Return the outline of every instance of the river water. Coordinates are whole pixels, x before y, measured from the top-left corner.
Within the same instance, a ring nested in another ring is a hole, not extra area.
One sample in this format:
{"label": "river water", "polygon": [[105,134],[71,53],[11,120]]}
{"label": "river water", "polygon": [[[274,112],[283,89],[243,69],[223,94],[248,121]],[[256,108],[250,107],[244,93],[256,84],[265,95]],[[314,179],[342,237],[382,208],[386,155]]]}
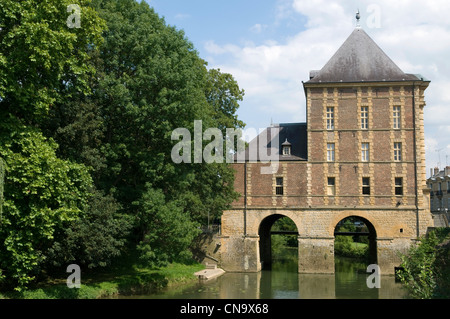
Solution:
{"label": "river water", "polygon": [[381,276],[381,288],[368,289],[366,281],[370,274],[366,273],[367,265],[348,259],[336,257],[336,273],[331,275],[309,274],[298,274],[297,260],[290,259],[284,260],[278,260],[273,262],[272,270],[264,270],[259,273],[226,273],[220,277],[206,282],[197,282],[187,286],[168,289],[155,294],[144,296],[132,296],[136,299],[180,299],[403,299],[407,298],[407,294],[401,284],[395,281],[394,276]]}

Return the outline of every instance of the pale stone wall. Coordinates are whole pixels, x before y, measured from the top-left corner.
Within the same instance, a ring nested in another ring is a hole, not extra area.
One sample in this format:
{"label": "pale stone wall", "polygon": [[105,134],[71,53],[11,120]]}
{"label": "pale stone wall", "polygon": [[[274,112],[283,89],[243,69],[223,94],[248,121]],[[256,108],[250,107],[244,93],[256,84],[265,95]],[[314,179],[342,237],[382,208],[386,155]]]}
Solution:
{"label": "pale stone wall", "polygon": [[[264,210],[247,210],[247,237],[244,236],[243,220],[244,216],[243,210],[233,210],[224,212],[222,219],[222,230],[220,259],[222,267],[227,271],[261,271],[260,244],[260,225],[268,217],[275,215],[286,216],[293,220],[297,227],[299,234],[299,273],[334,273],[334,232],[337,224],[346,217],[355,216],[362,218],[372,225],[376,233],[377,260],[383,274],[394,274],[395,267],[399,266],[401,261],[398,253],[404,253],[416,239],[417,215],[415,210],[331,210],[318,210],[266,209]],[[418,215],[420,235],[424,235],[430,225],[427,211],[423,211]]]}

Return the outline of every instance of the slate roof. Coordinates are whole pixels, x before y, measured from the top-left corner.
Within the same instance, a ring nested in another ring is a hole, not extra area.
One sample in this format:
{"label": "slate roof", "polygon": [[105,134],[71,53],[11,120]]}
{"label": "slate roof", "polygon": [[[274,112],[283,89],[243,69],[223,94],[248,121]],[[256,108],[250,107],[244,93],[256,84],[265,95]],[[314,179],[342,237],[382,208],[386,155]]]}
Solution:
{"label": "slate roof", "polygon": [[[260,154],[266,154],[269,156],[279,154],[278,161],[307,161],[307,127],[306,123],[288,123],[284,124],[277,124],[265,129],[265,130],[251,141],[245,151],[245,161],[268,161],[268,158],[260,158]],[[282,146],[285,145],[286,139],[291,146],[291,155],[282,155]],[[241,153],[235,155],[235,159],[242,159],[243,154]],[[275,149],[276,144],[278,144],[278,150]],[[278,143],[275,143],[276,139]]]}
{"label": "slate roof", "polygon": [[416,75],[404,73],[383,51],[370,37],[362,28],[356,28],[344,43],[323,68],[319,71],[311,71],[310,79],[307,83],[346,82],[357,82],[400,81],[423,80]]}

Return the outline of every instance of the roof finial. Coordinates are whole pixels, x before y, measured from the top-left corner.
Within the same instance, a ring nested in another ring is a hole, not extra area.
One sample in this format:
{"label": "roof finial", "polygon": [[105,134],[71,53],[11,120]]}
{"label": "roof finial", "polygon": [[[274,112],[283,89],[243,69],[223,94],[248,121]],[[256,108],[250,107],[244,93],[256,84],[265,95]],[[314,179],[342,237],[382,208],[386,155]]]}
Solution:
{"label": "roof finial", "polygon": [[356,14],[356,18],[357,22],[356,27],[359,28],[361,27],[360,22],[361,15],[360,14],[359,7],[358,10]]}

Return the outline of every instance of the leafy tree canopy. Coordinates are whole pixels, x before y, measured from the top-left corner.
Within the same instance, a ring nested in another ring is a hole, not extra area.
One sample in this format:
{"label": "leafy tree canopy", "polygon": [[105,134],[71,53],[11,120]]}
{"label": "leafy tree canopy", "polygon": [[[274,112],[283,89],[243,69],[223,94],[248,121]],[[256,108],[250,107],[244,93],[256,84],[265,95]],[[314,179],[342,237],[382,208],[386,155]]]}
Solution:
{"label": "leafy tree canopy", "polygon": [[78,1],[82,14],[82,28],[69,28],[67,24],[69,0],[37,0],[23,1],[5,0],[0,2],[0,153],[5,163],[4,201],[0,237],[0,277],[20,289],[27,285],[41,269],[45,257],[44,252],[51,244],[58,229],[63,228],[65,224],[78,218],[88,199],[93,182],[88,170],[84,165],[58,158],[56,154],[57,144],[43,135],[39,127],[54,104],[69,99],[75,94],[89,94],[87,80],[95,72],[89,55],[102,40],[101,35],[104,23],[86,0]]}
{"label": "leafy tree canopy", "polygon": [[54,103],[71,97],[74,92],[89,93],[87,79],[94,71],[89,61],[89,51],[93,50],[101,41],[101,34],[104,24],[97,14],[89,5],[90,0],[82,0],[78,1],[82,14],[82,28],[68,28],[67,21],[69,14],[66,7],[73,2],[69,0],[30,0],[26,1],[2,0],[0,4],[0,106],[2,110],[15,115],[30,124],[40,122]]}
{"label": "leafy tree canopy", "polygon": [[[35,0],[25,1],[3,0],[0,6],[0,154],[6,163],[3,219],[0,238],[5,244],[0,250],[0,277],[14,278],[21,288],[26,286],[41,269],[75,261],[89,267],[106,266],[128,245],[137,245],[144,261],[157,267],[182,256],[188,256],[190,244],[207,217],[216,218],[238,197],[233,188],[234,174],[228,164],[174,164],[171,158],[171,151],[176,142],[171,140],[172,131],[181,127],[193,132],[194,120],[202,120],[203,129],[212,128],[241,128],[245,125],[237,117],[236,112],[244,94],[232,76],[207,67],[183,32],[165,23],[147,3],[133,0],[80,0],[81,15],[80,28],[67,26],[69,0]],[[133,226],[133,237],[124,242]]]}
{"label": "leafy tree canopy", "polygon": [[0,269],[5,270],[5,275],[11,280],[18,283],[19,287],[27,285],[39,271],[42,263],[45,259],[44,252],[51,244],[54,239],[55,232],[69,222],[77,219],[82,213],[81,209],[89,199],[89,192],[92,185],[92,180],[85,166],[56,158],[55,154],[56,144],[52,141],[47,140],[38,130],[21,126],[9,134],[1,132],[0,156],[4,158],[6,163],[6,174],[4,186],[4,197],[2,221],[0,231],[0,241],[2,245],[0,252]]}

